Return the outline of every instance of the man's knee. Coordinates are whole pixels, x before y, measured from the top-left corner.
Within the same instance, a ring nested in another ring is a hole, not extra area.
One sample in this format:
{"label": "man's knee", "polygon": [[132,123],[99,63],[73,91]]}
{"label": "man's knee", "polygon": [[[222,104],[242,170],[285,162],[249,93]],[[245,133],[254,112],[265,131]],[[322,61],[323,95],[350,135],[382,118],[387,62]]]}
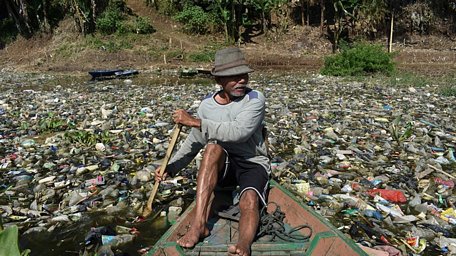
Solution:
{"label": "man's knee", "polygon": [[203,157],[210,156],[220,156],[224,155],[224,149],[218,144],[210,143],[206,145],[206,148],[205,148]]}
{"label": "man's knee", "polygon": [[216,144],[207,144],[206,148],[205,148],[203,156],[202,163],[205,166],[211,166],[215,164],[218,168],[219,170],[223,165],[224,164],[225,152],[224,150],[220,145]]}
{"label": "man's knee", "polygon": [[239,204],[241,211],[246,210],[254,210],[258,211],[259,209],[259,197],[257,193],[253,190],[249,189],[249,190],[244,191],[241,197]]}

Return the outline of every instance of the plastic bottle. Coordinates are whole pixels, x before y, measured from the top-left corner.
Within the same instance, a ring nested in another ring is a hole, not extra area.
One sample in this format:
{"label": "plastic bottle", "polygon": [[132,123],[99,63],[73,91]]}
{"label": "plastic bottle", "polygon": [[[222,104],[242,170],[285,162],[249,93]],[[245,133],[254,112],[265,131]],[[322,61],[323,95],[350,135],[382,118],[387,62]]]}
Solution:
{"label": "plastic bottle", "polygon": [[379,211],[375,210],[374,210],[367,209],[363,211],[363,214],[364,216],[374,218],[378,220],[383,220],[383,216],[382,215]]}
{"label": "plastic bottle", "polygon": [[113,236],[107,235],[102,235],[102,244],[105,245],[109,245],[112,247],[117,247],[125,244],[130,242],[134,240],[135,236],[130,234],[124,234],[120,235]]}
{"label": "plastic bottle", "polygon": [[99,256],[113,256],[115,255],[113,251],[112,250],[110,245],[104,245],[102,246],[98,249],[97,254]]}

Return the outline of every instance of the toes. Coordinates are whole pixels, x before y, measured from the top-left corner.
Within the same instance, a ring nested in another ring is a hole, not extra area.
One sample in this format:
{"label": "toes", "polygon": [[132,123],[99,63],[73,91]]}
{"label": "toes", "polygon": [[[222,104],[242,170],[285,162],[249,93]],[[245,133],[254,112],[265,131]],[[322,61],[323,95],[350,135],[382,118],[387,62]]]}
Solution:
{"label": "toes", "polygon": [[232,245],[228,247],[228,255],[232,256],[247,256],[249,255],[249,251],[247,250],[245,250],[241,247],[236,246],[238,245]]}
{"label": "toes", "polygon": [[236,253],[236,248],[237,250],[236,246],[232,245],[231,244],[228,248],[228,252],[231,254]]}
{"label": "toes", "polygon": [[177,243],[182,247],[188,248],[189,246],[189,242],[186,240],[178,240]]}

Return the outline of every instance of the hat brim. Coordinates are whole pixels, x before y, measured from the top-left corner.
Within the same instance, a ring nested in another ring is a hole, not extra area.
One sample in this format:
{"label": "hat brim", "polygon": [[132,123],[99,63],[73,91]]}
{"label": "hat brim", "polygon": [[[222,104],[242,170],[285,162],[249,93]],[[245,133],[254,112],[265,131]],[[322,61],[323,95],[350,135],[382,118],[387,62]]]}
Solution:
{"label": "hat brim", "polygon": [[241,75],[253,72],[254,70],[249,67],[246,65],[243,65],[239,66],[216,72],[215,73],[213,69],[210,73],[214,76],[220,77],[225,76],[230,76]]}

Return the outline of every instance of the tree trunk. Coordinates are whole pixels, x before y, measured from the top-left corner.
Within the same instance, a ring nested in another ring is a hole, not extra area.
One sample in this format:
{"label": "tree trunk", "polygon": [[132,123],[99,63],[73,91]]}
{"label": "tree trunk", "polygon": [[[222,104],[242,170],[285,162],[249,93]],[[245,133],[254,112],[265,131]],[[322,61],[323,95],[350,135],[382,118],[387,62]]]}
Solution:
{"label": "tree trunk", "polygon": [[43,5],[42,4],[43,11],[42,9],[43,15],[43,22],[40,26],[41,29],[46,32],[50,32],[51,29],[50,24],[48,20],[48,11],[47,13],[48,7],[48,0],[44,0],[42,1]]}
{"label": "tree trunk", "polygon": [[24,0],[19,0],[19,13],[23,18],[24,23],[28,33],[30,34],[32,33],[32,29],[30,25],[31,24],[30,19],[28,13],[27,2]]}
{"label": "tree trunk", "polygon": [[17,14],[15,9],[12,6],[11,8],[11,3],[7,0],[3,1],[5,2],[6,8],[9,15],[14,21],[17,29],[20,34],[24,33],[23,32],[20,19]]}
{"label": "tree trunk", "polygon": [[231,0],[230,7],[231,22],[230,27],[230,43],[235,42],[236,38],[235,37],[235,33],[236,29],[235,27],[237,23],[236,18],[235,8],[235,4]]}
{"label": "tree trunk", "polygon": [[389,42],[388,52],[391,53],[392,51],[393,34],[394,20],[394,12],[392,12],[391,15],[390,27]]}
{"label": "tree trunk", "polygon": [[97,16],[96,9],[97,8],[96,4],[96,0],[91,0],[92,14],[92,21],[94,25],[95,28],[96,26],[96,20]]}
{"label": "tree trunk", "polygon": [[6,9],[7,9],[9,15],[14,21],[17,29],[20,34],[26,37],[28,37],[31,35],[31,31],[27,25],[25,23],[24,17],[20,15],[21,10],[20,9],[20,8],[15,1],[11,1],[5,0]]}
{"label": "tree trunk", "polygon": [[86,33],[83,18],[80,12],[80,9],[78,4],[76,0],[72,0],[72,7],[74,11],[74,17],[75,23],[79,32],[81,32],[84,36]]}
{"label": "tree trunk", "polygon": [[304,4],[304,0],[300,0],[301,12],[301,22],[304,27],[305,24],[305,11]]}
{"label": "tree trunk", "polygon": [[324,0],[320,0],[320,32],[322,36],[324,32],[324,22],[325,18],[324,14],[325,10],[325,5]]}
{"label": "tree trunk", "polygon": [[306,6],[306,25],[309,26],[310,24],[310,3],[311,2],[307,1]]}

